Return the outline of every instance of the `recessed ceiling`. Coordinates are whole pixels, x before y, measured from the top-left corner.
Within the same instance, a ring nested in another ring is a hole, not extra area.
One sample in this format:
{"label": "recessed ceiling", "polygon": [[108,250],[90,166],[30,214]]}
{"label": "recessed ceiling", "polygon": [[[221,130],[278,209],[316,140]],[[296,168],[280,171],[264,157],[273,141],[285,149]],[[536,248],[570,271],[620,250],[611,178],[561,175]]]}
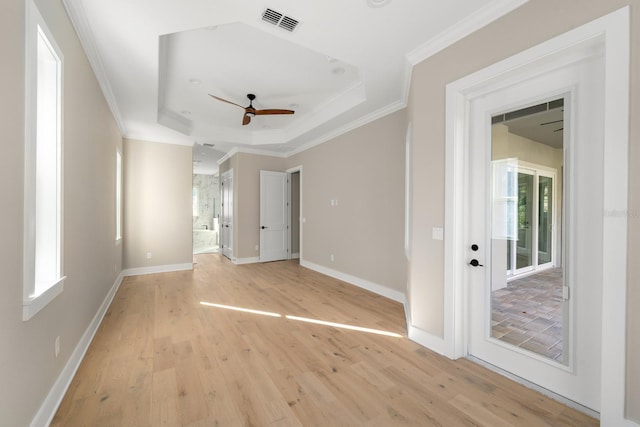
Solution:
{"label": "recessed ceiling", "polygon": [[[412,65],[523,4],[527,0],[458,0],[454,2],[358,0],[271,0],[267,2],[254,0],[135,0],[63,0],[123,136],[151,141],[190,145],[215,144],[216,152],[225,153],[235,148],[245,148],[281,156],[300,151],[406,106]],[[247,93],[255,94],[254,108],[296,110],[294,115],[255,116],[249,125],[242,126],[243,109],[211,98],[212,94],[242,106],[248,105]],[[267,8],[282,15],[275,23],[262,20]]]}
{"label": "recessed ceiling", "polygon": [[[359,70],[346,62],[312,50],[243,23],[232,23],[160,36],[158,93],[159,97],[158,122],[198,141],[210,140],[210,135],[215,135],[218,140],[223,137],[226,141],[247,146],[258,146],[268,144],[281,144],[311,130],[319,124],[318,117],[326,121],[364,101],[365,96]],[[249,105],[249,93],[257,95],[253,105],[257,109],[295,109],[295,115],[255,116],[247,127],[241,123],[245,111],[235,105],[214,99],[211,94],[243,106]]]}

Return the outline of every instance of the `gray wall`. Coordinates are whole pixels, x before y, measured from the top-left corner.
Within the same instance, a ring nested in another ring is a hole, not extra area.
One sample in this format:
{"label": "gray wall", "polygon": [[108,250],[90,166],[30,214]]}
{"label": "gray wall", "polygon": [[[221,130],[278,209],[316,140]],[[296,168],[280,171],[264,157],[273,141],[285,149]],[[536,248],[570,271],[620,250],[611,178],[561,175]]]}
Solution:
{"label": "gray wall", "polygon": [[[0,270],[3,276],[0,282],[0,380],[0,424],[10,426],[29,425],[87,327],[115,282],[122,267],[122,246],[115,243],[115,147],[121,147],[122,139],[60,0],[37,0],[38,6],[64,56],[63,132],[64,192],[64,272],[67,277],[63,292],[29,321],[22,322],[22,285],[24,138],[24,62],[25,2],[21,0],[3,0],[0,4],[0,50],[3,56],[0,68],[0,126],[2,132],[2,154],[0,158],[0,234],[4,243],[0,248]],[[54,352],[54,341],[57,336],[61,336],[61,352],[56,360]]]}
{"label": "gray wall", "polygon": [[[565,0],[561,2],[550,0],[535,0],[527,3],[520,8],[415,66],[413,72],[408,116],[414,128],[413,167],[414,195],[413,200],[413,264],[409,266],[410,298],[414,324],[437,337],[443,335],[443,242],[431,239],[430,229],[444,224],[445,104],[445,86],[449,83],[626,5],[632,5],[631,123],[629,160],[630,168],[628,257],[630,261],[628,269],[627,409],[631,418],[640,422],[640,309],[640,264],[632,261],[640,257],[640,191],[640,168],[634,166],[640,163],[640,122],[637,118],[640,110],[640,13],[638,1],[616,0]],[[420,310],[413,310],[419,304]]]}

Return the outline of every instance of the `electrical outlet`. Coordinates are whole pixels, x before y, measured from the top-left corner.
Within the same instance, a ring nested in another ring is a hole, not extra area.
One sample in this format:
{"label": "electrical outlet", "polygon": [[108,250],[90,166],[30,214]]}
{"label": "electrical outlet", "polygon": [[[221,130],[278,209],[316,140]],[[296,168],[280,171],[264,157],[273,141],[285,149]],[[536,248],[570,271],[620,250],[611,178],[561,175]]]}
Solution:
{"label": "electrical outlet", "polygon": [[258,251],[259,249],[259,245],[255,245],[255,250]]}
{"label": "electrical outlet", "polygon": [[333,262],[334,262],[335,258],[334,259],[334,254],[331,254],[330,257],[330,261]]}
{"label": "electrical outlet", "polygon": [[147,252],[146,255],[146,259],[152,259],[152,254],[151,252]]}
{"label": "electrical outlet", "polygon": [[57,336],[55,340],[54,349],[55,353],[55,357],[58,358],[60,351],[60,336]]}

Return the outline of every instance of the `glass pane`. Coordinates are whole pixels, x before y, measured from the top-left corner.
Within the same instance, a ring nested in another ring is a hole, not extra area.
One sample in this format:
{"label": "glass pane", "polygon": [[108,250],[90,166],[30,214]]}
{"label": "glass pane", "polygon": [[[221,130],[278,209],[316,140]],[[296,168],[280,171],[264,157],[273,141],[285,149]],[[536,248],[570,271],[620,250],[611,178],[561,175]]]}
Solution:
{"label": "glass pane", "polygon": [[552,177],[540,176],[539,178],[538,221],[538,264],[542,264],[551,262],[552,252],[552,207],[553,209]]}
{"label": "glass pane", "polygon": [[563,275],[561,257],[553,252],[554,248],[561,248],[561,198],[561,180],[555,179],[563,168],[563,100],[557,100],[543,105],[497,115],[492,118],[491,205],[491,336],[505,343],[563,363],[569,359],[564,345],[565,324],[564,320],[565,304],[562,297]]}
{"label": "glass pane", "polygon": [[533,184],[534,176],[523,173],[518,173],[518,233],[517,244],[516,269],[522,269],[533,265],[532,242],[532,224],[531,222],[533,214]]}
{"label": "glass pane", "polygon": [[60,207],[61,190],[59,186],[60,178],[59,100],[60,74],[59,75],[60,62],[55,52],[44,34],[39,30],[37,41],[36,120],[36,135],[35,234],[35,295],[41,294],[54,284],[61,276],[61,250],[60,227],[62,222]]}

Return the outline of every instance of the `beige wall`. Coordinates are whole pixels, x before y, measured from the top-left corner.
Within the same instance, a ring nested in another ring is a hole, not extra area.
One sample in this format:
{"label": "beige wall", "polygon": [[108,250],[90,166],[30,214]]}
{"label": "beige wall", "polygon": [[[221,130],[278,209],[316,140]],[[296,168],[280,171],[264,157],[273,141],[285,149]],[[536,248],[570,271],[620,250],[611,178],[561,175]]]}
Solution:
{"label": "beige wall", "polygon": [[563,165],[563,150],[554,148],[544,144],[509,132],[508,127],[502,124],[492,125],[492,160],[511,158],[517,158],[522,161],[538,165],[550,167],[556,169],[559,174]]}
{"label": "beige wall", "polygon": [[[3,139],[0,160],[0,234],[4,243],[0,248],[0,296],[0,379],[0,425],[24,426],[30,423],[116,279],[122,267],[122,246],[115,243],[115,152],[122,142],[119,132],[60,0],[38,0],[37,4],[64,55],[63,132],[64,190],[64,272],[67,277],[63,292],[29,321],[22,322],[22,249],[24,149],[24,0],[3,0],[0,4],[0,50],[3,56],[0,68],[0,124]],[[57,336],[61,336],[61,352],[56,360],[54,353],[54,341]]]}
{"label": "beige wall", "polygon": [[[549,0],[538,0],[529,2],[513,12],[417,65],[413,71],[409,108],[409,120],[413,123],[414,135],[413,179],[414,183],[413,213],[413,262],[409,268],[411,306],[419,306],[419,310],[412,310],[413,323],[433,335],[443,336],[443,242],[431,239],[430,229],[444,224],[444,202],[445,90],[446,84],[628,4],[632,5],[631,125],[630,133],[629,260],[637,259],[640,253],[640,169],[634,166],[640,163],[638,140],[640,136],[640,120],[632,120],[638,117],[640,104],[640,12],[637,1],[623,0],[567,0],[560,2]],[[628,273],[627,409],[631,418],[640,422],[640,330],[640,263],[629,262]]]}
{"label": "beige wall", "polygon": [[[366,280],[404,294],[406,287],[406,261],[404,257],[404,164],[405,149],[406,117],[404,109],[287,159],[287,168],[302,166],[302,216],[306,220],[302,225],[302,250],[303,260]],[[338,206],[330,206],[331,199],[338,199]],[[330,261],[330,254],[334,254],[335,261]]]}
{"label": "beige wall", "polygon": [[[192,263],[192,148],[187,146],[126,139],[124,143],[124,235],[124,268],[129,269]],[[152,258],[147,260],[146,253],[151,252]]]}

